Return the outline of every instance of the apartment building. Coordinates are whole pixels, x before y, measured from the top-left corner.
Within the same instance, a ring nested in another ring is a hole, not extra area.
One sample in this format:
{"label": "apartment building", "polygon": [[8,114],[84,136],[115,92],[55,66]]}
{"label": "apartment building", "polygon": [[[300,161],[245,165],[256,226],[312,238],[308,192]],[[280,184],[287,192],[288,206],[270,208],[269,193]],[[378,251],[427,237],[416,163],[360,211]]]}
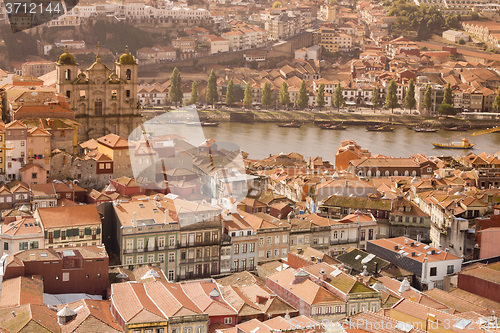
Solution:
{"label": "apartment building", "polygon": [[102,245],[102,227],[101,218],[95,205],[78,205],[76,206],[68,206],[44,208],[37,208],[34,214],[37,223],[41,224],[44,235],[45,248],[55,248],[81,246],[98,245]]}

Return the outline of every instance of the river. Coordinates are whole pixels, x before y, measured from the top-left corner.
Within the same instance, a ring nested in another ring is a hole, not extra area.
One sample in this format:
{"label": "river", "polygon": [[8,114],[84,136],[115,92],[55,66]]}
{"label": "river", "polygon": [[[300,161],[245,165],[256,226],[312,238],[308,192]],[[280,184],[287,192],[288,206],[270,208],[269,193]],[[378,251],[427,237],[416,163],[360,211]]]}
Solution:
{"label": "river", "polygon": [[[500,132],[471,137],[472,131],[463,133],[440,130],[434,133],[417,133],[402,126],[397,126],[395,132],[367,132],[364,126],[350,126],[345,130],[323,130],[310,124],[304,125],[300,128],[282,128],[273,123],[258,123],[250,124],[229,122],[222,123],[217,127],[203,127],[205,137],[221,141],[234,143],[240,146],[242,150],[250,154],[248,158],[261,159],[273,154],[296,152],[306,157],[320,156],[324,159],[333,162],[336,151],[342,141],[350,139],[354,140],[361,146],[370,150],[372,154],[379,154],[396,157],[407,157],[411,154],[422,153],[428,156],[450,156],[465,155],[472,151],[476,153],[485,152],[493,154],[500,150]],[[439,149],[433,148],[432,142],[439,142],[460,141],[464,136],[477,145],[471,150]],[[192,131],[192,127],[181,124],[175,126],[176,134],[183,136],[189,136]]]}

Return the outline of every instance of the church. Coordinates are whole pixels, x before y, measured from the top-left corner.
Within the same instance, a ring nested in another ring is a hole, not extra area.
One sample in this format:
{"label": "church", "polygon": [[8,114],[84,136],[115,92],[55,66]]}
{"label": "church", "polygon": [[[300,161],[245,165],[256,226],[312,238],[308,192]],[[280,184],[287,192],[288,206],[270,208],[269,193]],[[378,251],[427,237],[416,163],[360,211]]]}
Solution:
{"label": "church", "polygon": [[116,134],[124,138],[128,137],[132,130],[141,124],[141,115],[140,104],[137,98],[137,84],[138,66],[136,60],[129,52],[127,48],[124,54],[120,56],[114,64],[114,69],[108,68],[102,61],[98,50],[95,62],[86,70],[79,69],[76,60],[67,50],[59,56],[56,65],[56,73],[57,77],[56,86],[57,92],[67,97],[70,109],[75,112],[75,120],[81,124],[78,140],[82,141],[103,136],[112,133]]}

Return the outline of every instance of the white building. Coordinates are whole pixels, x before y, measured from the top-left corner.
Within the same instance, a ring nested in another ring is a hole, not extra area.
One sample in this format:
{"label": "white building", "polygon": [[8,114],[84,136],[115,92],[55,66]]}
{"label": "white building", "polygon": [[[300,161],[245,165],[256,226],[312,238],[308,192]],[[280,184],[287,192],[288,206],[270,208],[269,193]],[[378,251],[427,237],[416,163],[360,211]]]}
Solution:
{"label": "white building", "polygon": [[6,150],[5,173],[8,180],[13,180],[20,179],[20,170],[25,164],[27,156],[27,126],[17,120],[9,123],[5,126],[5,145],[10,150]]}
{"label": "white building", "polygon": [[397,238],[383,239],[368,241],[366,251],[390,262],[395,265],[413,273],[419,278],[422,287],[423,289],[426,285],[428,289],[436,288],[443,289],[443,280],[445,276],[455,274],[461,270],[463,259],[457,256],[451,254],[443,250],[439,250],[406,237],[402,236]]}
{"label": "white building", "polygon": [[469,35],[463,32],[454,30],[447,30],[442,33],[442,37],[449,41],[457,43],[460,39],[462,39],[466,42],[468,42],[470,39]]}

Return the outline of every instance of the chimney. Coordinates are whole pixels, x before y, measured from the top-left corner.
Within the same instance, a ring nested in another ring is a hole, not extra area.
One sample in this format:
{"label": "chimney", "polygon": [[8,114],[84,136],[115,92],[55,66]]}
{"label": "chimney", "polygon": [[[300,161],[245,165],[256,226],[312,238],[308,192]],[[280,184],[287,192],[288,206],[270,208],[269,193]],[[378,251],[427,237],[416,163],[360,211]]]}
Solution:
{"label": "chimney", "polygon": [[416,253],[415,252],[411,252],[411,256],[414,257],[415,257]]}
{"label": "chimney", "polygon": [[220,295],[219,291],[215,288],[211,291],[210,290],[209,297],[214,300],[219,300],[220,296]]}
{"label": "chimney", "polygon": [[374,266],[374,275],[377,275],[378,273],[378,263],[379,262],[375,261]]}
{"label": "chimney", "polygon": [[302,248],[297,248],[297,252],[298,254],[302,254]]}
{"label": "chimney", "polygon": [[132,217],[132,223],[133,227],[137,227],[137,213],[135,212],[133,212]]}
{"label": "chimney", "polygon": [[410,245],[412,247],[416,246],[415,245],[415,242],[411,242]]}
{"label": "chimney", "polygon": [[57,313],[58,320],[58,324],[63,325],[69,322],[75,318],[77,314],[77,313],[66,305],[63,309],[58,312]]}
{"label": "chimney", "polygon": [[435,253],[435,249],[432,249],[431,251],[431,255],[434,255]]}
{"label": "chimney", "polygon": [[319,273],[320,273],[321,277],[320,275],[321,280],[326,281],[327,279],[327,275],[325,271],[323,270],[325,269],[321,269]]}
{"label": "chimney", "polygon": [[398,250],[399,246],[398,248],[398,245],[395,245],[394,248],[394,250]]}
{"label": "chimney", "polygon": [[293,284],[292,285],[301,283],[306,279],[308,278],[309,274],[309,273],[302,269],[300,269],[296,274],[295,272],[294,278],[291,284]]}
{"label": "chimney", "polygon": [[168,222],[169,210],[167,209],[165,209],[164,216],[164,224],[168,224]]}
{"label": "chimney", "polygon": [[400,287],[398,291],[400,292],[398,293],[402,293],[410,289],[410,285],[406,277],[405,277],[402,282],[401,281]]}

